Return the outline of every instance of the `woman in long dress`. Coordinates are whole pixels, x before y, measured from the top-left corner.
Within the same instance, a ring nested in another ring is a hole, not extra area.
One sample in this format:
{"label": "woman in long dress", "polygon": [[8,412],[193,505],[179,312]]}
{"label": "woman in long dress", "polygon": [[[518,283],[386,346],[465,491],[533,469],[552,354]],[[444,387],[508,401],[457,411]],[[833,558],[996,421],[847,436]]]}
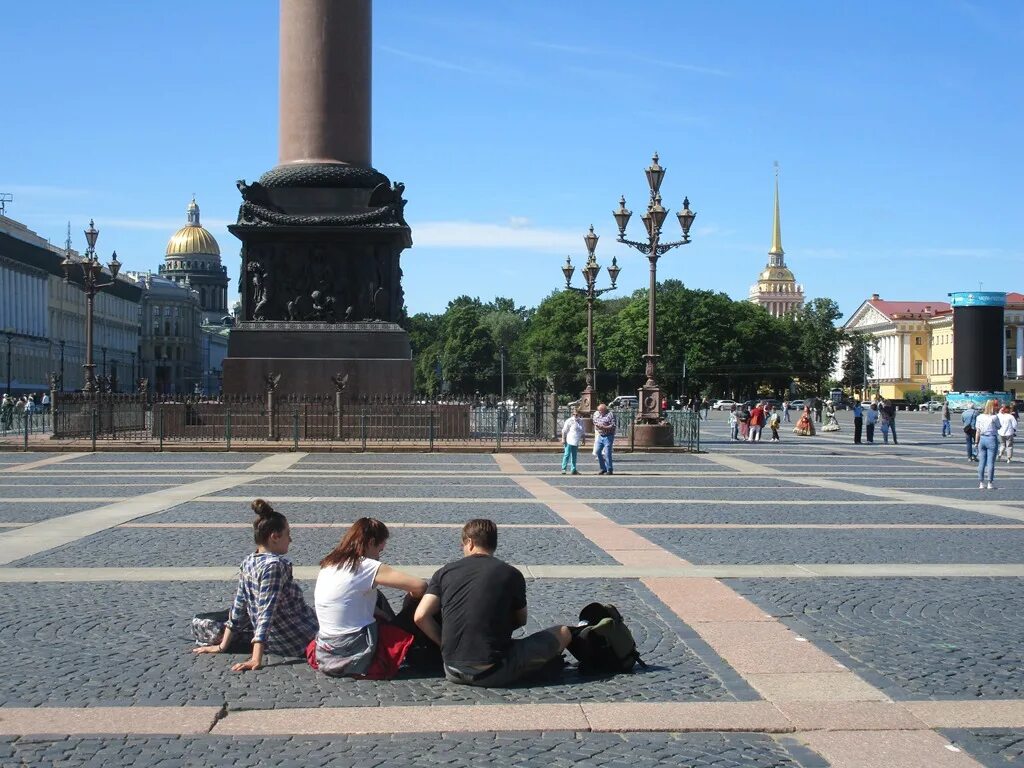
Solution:
{"label": "woman in long dress", "polygon": [[805,408],[793,430],[794,433],[801,436],[815,436],[815,431],[813,421],[810,414],[810,409],[806,407]]}
{"label": "woman in long dress", "polygon": [[826,407],[826,423],[822,430],[823,431],[840,431],[840,426],[836,417],[836,411],[834,402],[828,400]]}

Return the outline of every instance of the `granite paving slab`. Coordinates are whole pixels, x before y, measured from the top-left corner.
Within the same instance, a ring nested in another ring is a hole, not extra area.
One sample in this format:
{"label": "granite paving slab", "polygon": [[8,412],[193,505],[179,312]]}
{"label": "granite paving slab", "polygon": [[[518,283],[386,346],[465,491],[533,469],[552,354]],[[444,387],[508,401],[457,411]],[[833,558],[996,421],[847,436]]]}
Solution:
{"label": "granite paving slab", "polygon": [[[733,500],[740,501],[755,500],[759,501],[774,500],[783,503],[790,498],[802,501],[864,501],[869,499],[861,494],[839,490],[789,486],[764,488],[750,487],[737,479],[731,487],[703,488],[647,488],[639,485],[631,488],[605,488],[597,481],[581,486],[558,486],[575,498],[590,500],[617,499],[654,499],[684,502],[688,500]],[[756,487],[760,483],[750,483]]]}
{"label": "granite paving slab", "polygon": [[[45,487],[34,486],[4,485],[0,490],[0,499],[30,499],[40,497],[75,499],[83,497],[92,498],[129,497],[173,487],[182,484],[181,482],[171,482],[151,485],[141,489],[132,485],[120,485],[113,479],[105,484],[84,486],[70,483],[52,484]],[[188,482],[206,479],[208,476],[189,475]],[[5,505],[0,504],[0,509]]]}
{"label": "granite paving slab", "polygon": [[568,768],[572,766],[619,768],[626,766],[713,768],[820,768],[826,765],[819,756],[789,738],[747,733],[642,733],[614,734],[583,732],[500,732],[494,733],[266,738],[196,737],[0,737],[0,763],[26,766],[47,765],[101,766],[105,768],[136,768],[144,766],[241,765],[320,766],[335,768],[370,768],[374,766],[407,766],[411,768],[478,768],[485,765],[513,765],[525,768]]}
{"label": "granite paving slab", "polygon": [[801,487],[781,477],[769,476],[761,476],[754,478],[743,478],[735,473],[723,475],[719,474],[700,476],[678,476],[666,475],[654,477],[630,475],[614,475],[610,478],[597,475],[584,474],[579,476],[544,475],[544,480],[554,486],[567,490],[578,487],[613,488],[625,486],[640,489],[653,486],[658,488],[731,489],[743,484],[756,487],[759,492],[767,492],[772,488],[790,490]]}
{"label": "granite paving slab", "polygon": [[48,502],[42,503],[27,500],[11,503],[0,503],[0,523],[34,523],[101,506],[103,503],[87,502]]}
{"label": "granite paving slab", "polygon": [[987,768],[1008,768],[1024,766],[1024,731],[1008,729],[940,729],[939,731],[956,746],[964,750],[980,763]]}
{"label": "granite paving slab", "polygon": [[895,699],[1024,699],[1024,604],[1019,600],[1024,580],[1016,578],[908,579],[818,579],[803,581],[798,579],[726,580],[727,584],[854,670],[857,674]]}
{"label": "granite paving slab", "polygon": [[74,465],[88,464],[95,465],[132,464],[141,465],[176,465],[197,464],[201,465],[218,464],[236,464],[240,466],[250,465],[275,454],[268,453],[230,452],[224,451],[204,452],[200,455],[193,453],[151,451],[153,452],[104,452],[90,453],[72,460],[67,464]]}
{"label": "granite paving slab", "polygon": [[[304,661],[273,656],[257,675],[232,673],[229,666],[242,655],[193,655],[188,621],[194,613],[229,605],[235,587],[232,582],[84,583],[0,585],[0,665],[4,670],[4,685],[0,687],[0,706],[73,706],[143,704],[228,704],[230,709],[446,704],[755,700],[757,696],[724,662],[643,585],[634,580],[528,580],[527,584],[529,611],[528,632],[574,619],[580,607],[593,600],[615,603],[628,618],[640,651],[649,667],[628,675],[582,679],[571,666],[554,678],[527,687],[488,689],[450,684],[436,673],[407,671],[392,681],[365,681],[331,678],[313,672]],[[312,600],[312,581],[302,584],[307,600]],[[46,662],[40,663],[40,646],[45,643]]]}
{"label": "granite paving slab", "polygon": [[[366,504],[353,502],[275,503],[275,507],[295,523],[350,523],[362,516],[373,516],[386,522],[462,524],[474,517],[487,517],[499,524],[510,523],[559,524],[565,522],[541,503],[502,504],[499,499],[478,504],[463,504],[453,505],[440,503],[398,502]],[[182,522],[233,523],[251,523],[253,518],[249,504],[237,502],[203,502],[185,502],[166,511],[148,516],[141,522],[164,523]],[[272,503],[275,497],[269,494],[268,498]]]}
{"label": "granite paving slab", "polygon": [[438,483],[428,485],[408,483],[371,486],[332,483],[329,478],[310,478],[304,483],[281,483],[260,481],[242,485],[216,493],[211,497],[248,495],[270,499],[276,496],[355,497],[361,498],[390,497],[482,498],[489,499],[516,498],[531,498],[531,495],[517,486],[504,486],[494,487]]}
{"label": "granite paving slab", "polygon": [[841,530],[785,529],[708,530],[650,529],[636,528],[637,532],[677,555],[695,564],[834,563],[1021,563],[1024,558],[1024,529],[944,529],[940,530],[876,529]]}
{"label": "granite paving slab", "polygon": [[21,464],[30,463],[50,456],[51,454],[32,452],[26,452],[2,451],[0,454],[0,467],[6,467]]}
{"label": "granite paving slab", "polygon": [[342,474],[287,471],[276,475],[261,482],[270,482],[288,487],[299,487],[322,483],[327,483],[357,487],[429,487],[502,488],[517,489],[517,485],[513,479],[495,474],[474,476],[457,474],[431,475],[402,473],[397,469],[387,474],[369,474],[354,472]]}
{"label": "granite paving slab", "polygon": [[[859,523],[946,524],[1007,524],[1007,518],[931,505],[893,504],[831,505],[826,502],[805,505],[789,504],[786,499],[780,499],[778,505],[756,505],[746,506],[739,504],[722,505],[708,504],[635,504],[593,503],[589,505],[618,523],[629,525],[664,523],[826,524]],[[790,500],[803,500],[802,490],[791,495]],[[805,557],[799,562],[811,562]]]}
{"label": "granite paving slab", "polygon": [[[198,529],[181,528],[117,528],[101,532],[14,563],[15,567],[184,567],[237,565],[254,547],[251,528]],[[615,560],[591,543],[577,531],[568,529],[499,528],[497,556],[514,564],[587,565],[614,564]],[[389,540],[383,559],[392,565],[439,565],[462,556],[459,527],[441,528],[396,529]],[[292,545],[287,556],[297,565],[315,565],[338,543],[346,529],[322,528],[292,529]]]}
{"label": "granite paving slab", "polygon": [[354,464],[379,463],[411,465],[422,464],[445,465],[473,465],[482,468],[498,468],[490,454],[428,453],[396,453],[367,451],[363,453],[311,453],[301,458],[298,466],[336,464],[340,466]]}

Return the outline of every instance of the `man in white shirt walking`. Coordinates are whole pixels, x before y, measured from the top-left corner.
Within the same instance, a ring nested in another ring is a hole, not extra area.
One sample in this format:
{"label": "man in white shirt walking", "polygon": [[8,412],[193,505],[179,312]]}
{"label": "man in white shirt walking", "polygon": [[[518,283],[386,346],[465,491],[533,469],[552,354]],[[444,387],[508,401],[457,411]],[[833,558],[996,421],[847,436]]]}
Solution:
{"label": "man in white shirt walking", "polygon": [[562,425],[562,438],[564,448],[562,462],[562,475],[566,474],[567,469],[571,469],[571,474],[575,475],[579,474],[577,470],[578,450],[585,440],[585,426],[578,412],[572,412]]}

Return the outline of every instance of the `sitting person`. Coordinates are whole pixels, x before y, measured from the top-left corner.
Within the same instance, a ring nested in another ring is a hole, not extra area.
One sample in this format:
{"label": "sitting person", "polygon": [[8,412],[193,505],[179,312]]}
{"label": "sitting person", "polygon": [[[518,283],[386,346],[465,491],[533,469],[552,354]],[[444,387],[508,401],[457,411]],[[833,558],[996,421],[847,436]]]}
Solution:
{"label": "sitting person", "polygon": [[504,687],[538,671],[564,651],[573,638],[567,626],[554,626],[520,639],[512,639],[512,632],[527,623],[526,582],[521,572],[494,556],[497,545],[497,527],[493,521],[476,518],[466,523],[462,532],[462,550],[465,557],[442,567],[433,576],[415,613],[415,622],[426,635],[440,645],[445,675],[450,682],[487,687]]}
{"label": "sitting person", "polygon": [[[354,522],[340,542],[321,562],[314,593],[314,603],[320,630],[308,649],[307,658],[311,666],[329,675],[381,679],[391,678],[397,673],[415,637],[412,617],[417,599],[423,596],[427,585],[425,580],[407,575],[379,561],[390,535],[385,523],[375,519],[363,517]],[[378,591],[377,586],[386,586],[407,591],[406,605],[397,617],[386,600]]]}
{"label": "sitting person", "polygon": [[252,502],[252,509],[256,515],[253,525],[256,550],[241,562],[238,586],[222,638],[218,644],[204,646],[194,649],[194,653],[218,653],[229,649],[235,634],[246,636],[252,632],[252,658],[232,665],[232,671],[256,670],[262,667],[265,653],[302,657],[310,641],[318,631],[315,613],[305,602],[301,588],[293,579],[291,561],[285,558],[291,542],[290,529],[286,517],[274,510],[268,502],[258,498]]}

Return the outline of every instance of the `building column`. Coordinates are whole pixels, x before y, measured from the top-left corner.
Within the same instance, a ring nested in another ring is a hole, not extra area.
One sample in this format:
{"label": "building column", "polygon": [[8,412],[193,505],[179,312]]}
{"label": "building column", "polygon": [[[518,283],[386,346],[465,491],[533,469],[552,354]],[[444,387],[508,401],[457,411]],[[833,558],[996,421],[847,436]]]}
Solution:
{"label": "building column", "polygon": [[1024,325],[1018,324],[1016,328],[1016,374],[1018,378],[1024,378]]}

